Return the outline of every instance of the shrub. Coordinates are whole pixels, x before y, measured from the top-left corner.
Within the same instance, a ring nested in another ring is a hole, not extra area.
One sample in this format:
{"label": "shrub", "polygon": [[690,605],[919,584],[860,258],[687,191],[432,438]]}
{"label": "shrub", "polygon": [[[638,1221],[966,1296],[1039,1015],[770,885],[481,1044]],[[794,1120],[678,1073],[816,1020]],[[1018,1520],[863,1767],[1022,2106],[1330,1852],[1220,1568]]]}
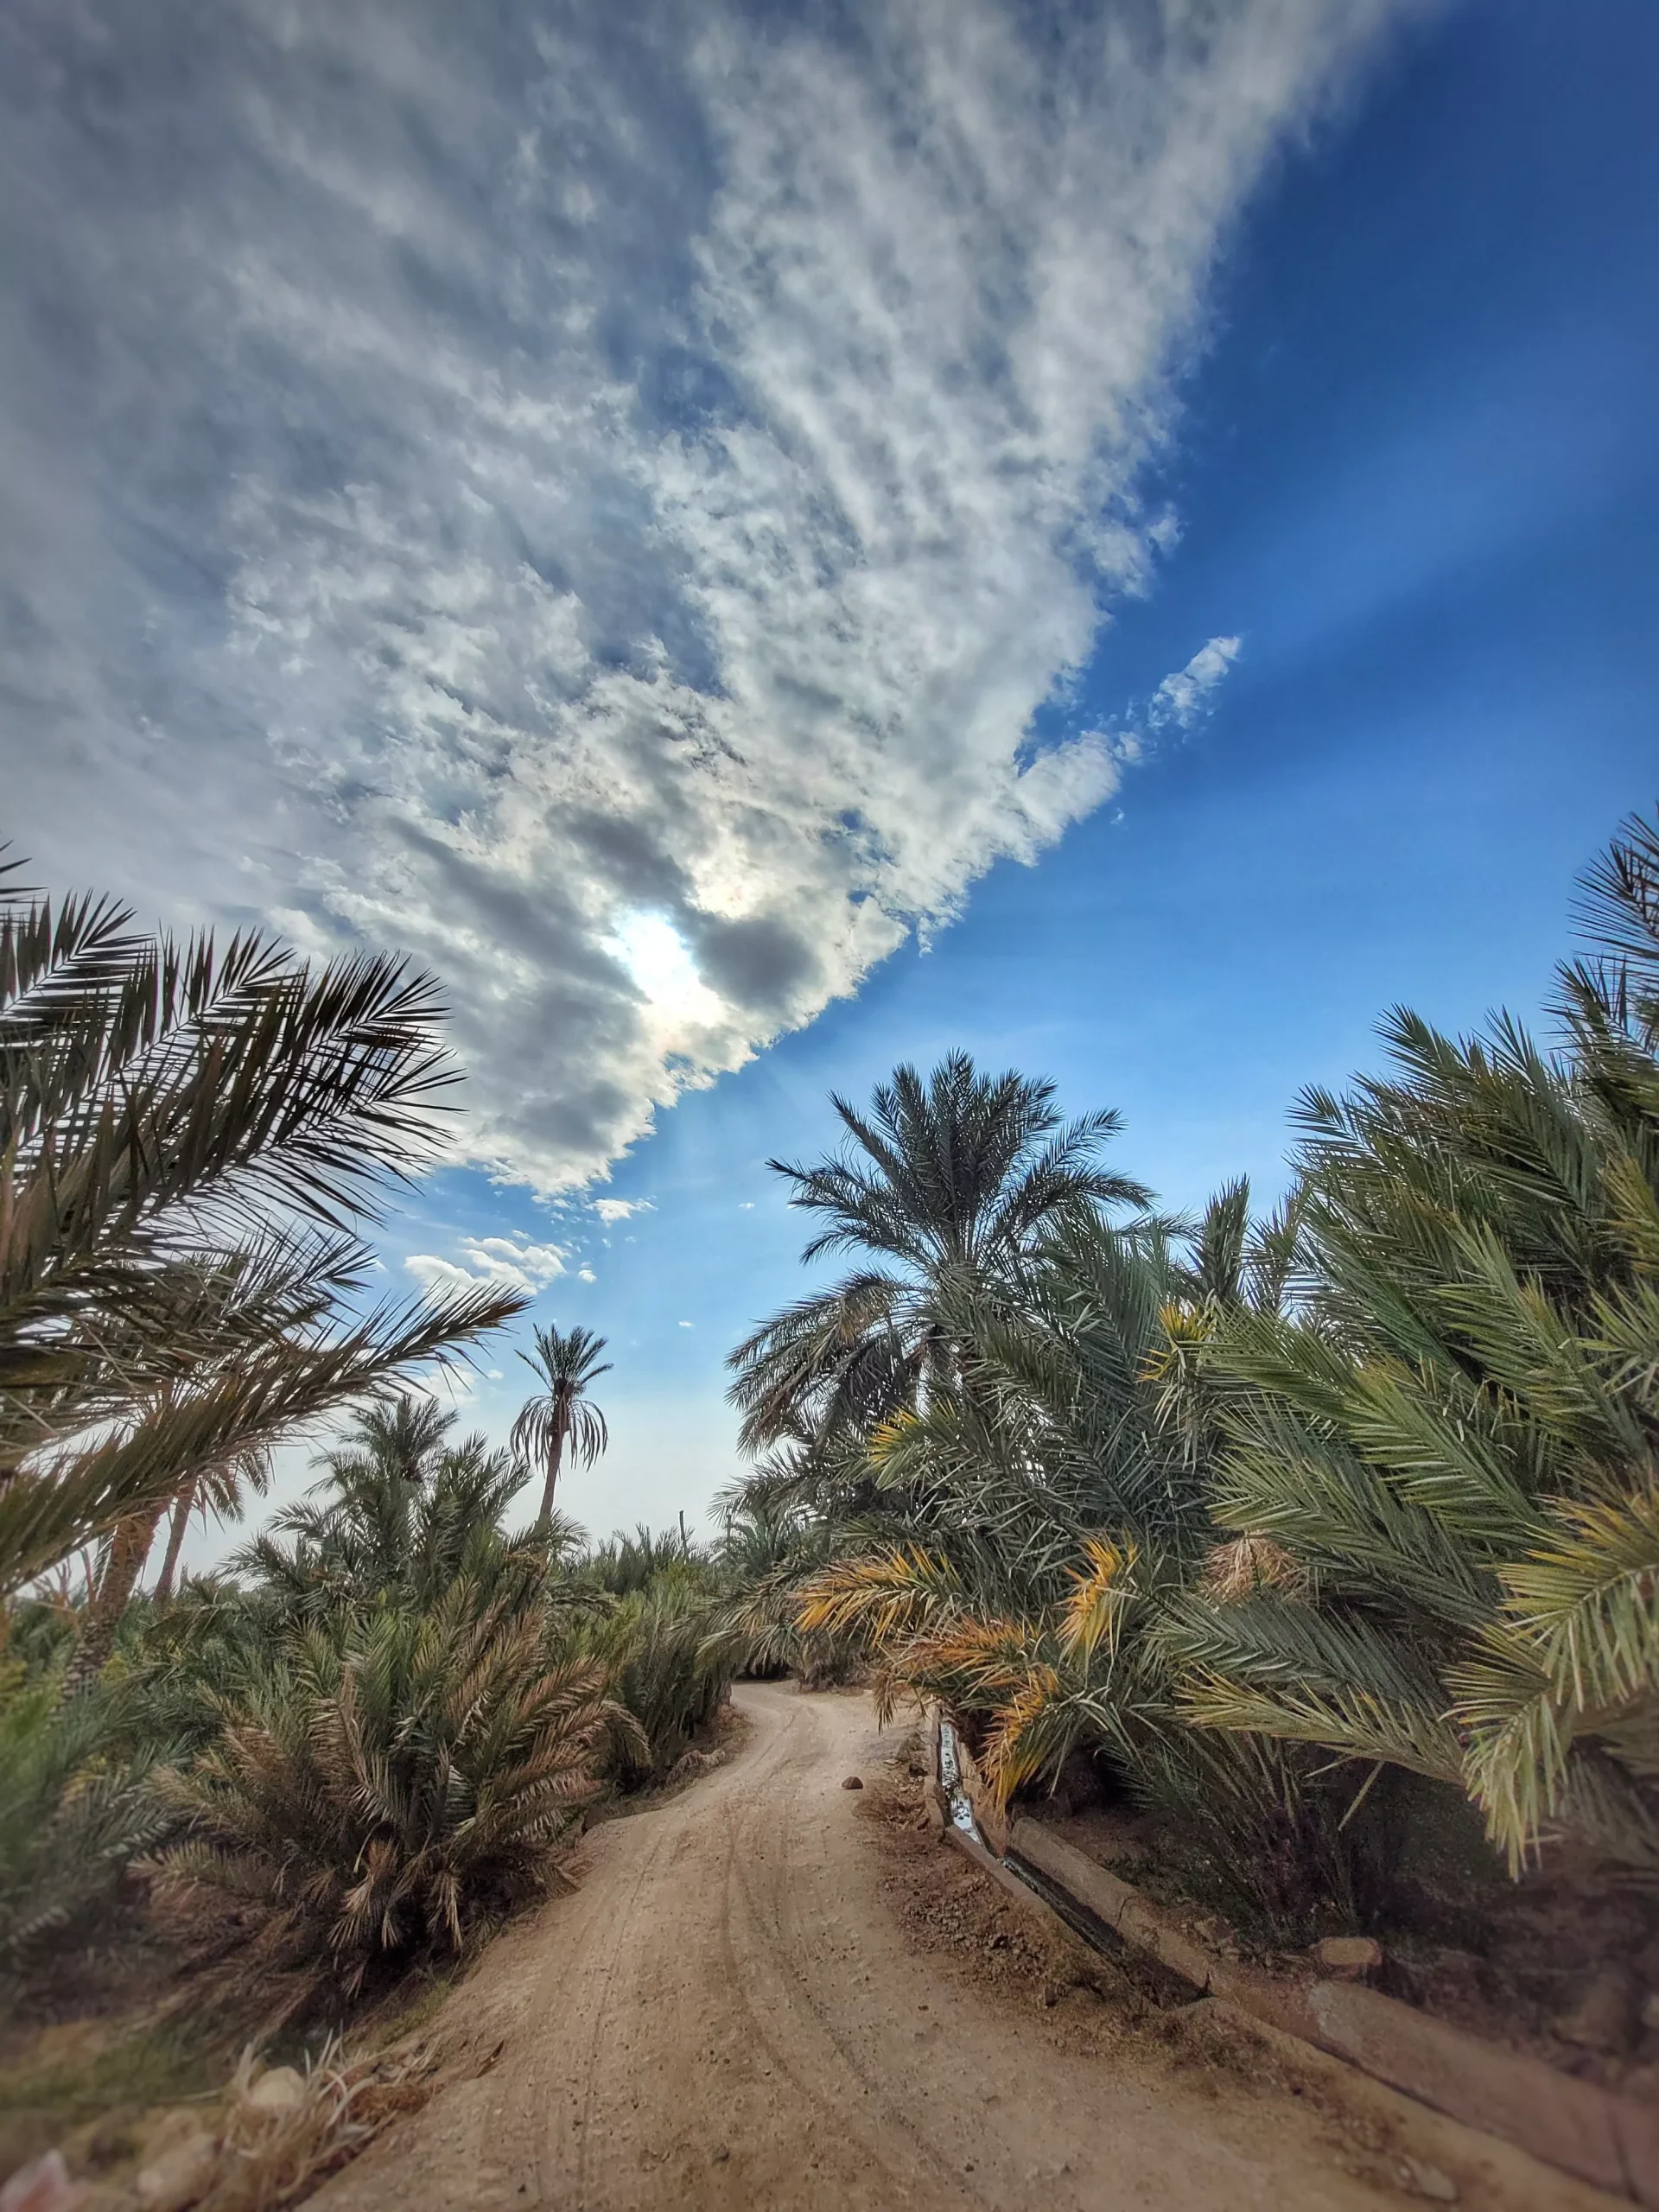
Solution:
{"label": "shrub", "polygon": [[129,1764],[111,1754],[113,1717],[109,1694],[94,1690],[60,1706],[57,1673],[23,1683],[21,1667],[0,1662],[0,1971],[21,1969],[42,1940],[80,1922],[108,1897],[130,1859],[158,1842],[170,1822],[141,1764]]}
{"label": "shrub", "polygon": [[550,1664],[541,1613],[505,1599],[480,1605],[474,1586],[459,1582],[425,1614],[390,1610],[305,1628],[270,1671],[251,1669],[239,1692],[217,1694],[223,1738],[189,1768],[159,1777],[166,1802],[191,1822],[191,1835],[156,1863],[163,1891],[212,1885],[231,1891],[256,1917],[259,1956],[301,1973],[304,1989],[357,1994],[371,1973],[437,1948],[457,1951],[501,1913],[543,1888],[577,1809],[594,1796],[607,1745],[637,1741],[637,1726],[607,1694],[603,1669],[579,1659]]}
{"label": "shrub", "polygon": [[620,1600],[606,1613],[577,1619],[566,1638],[565,1649],[602,1669],[612,1694],[637,1722],[637,1733],[614,1739],[613,1772],[623,1787],[634,1787],[666,1773],[698,1732],[711,1722],[731,1672],[722,1655],[709,1641],[710,1603],[694,1579],[671,1571]]}

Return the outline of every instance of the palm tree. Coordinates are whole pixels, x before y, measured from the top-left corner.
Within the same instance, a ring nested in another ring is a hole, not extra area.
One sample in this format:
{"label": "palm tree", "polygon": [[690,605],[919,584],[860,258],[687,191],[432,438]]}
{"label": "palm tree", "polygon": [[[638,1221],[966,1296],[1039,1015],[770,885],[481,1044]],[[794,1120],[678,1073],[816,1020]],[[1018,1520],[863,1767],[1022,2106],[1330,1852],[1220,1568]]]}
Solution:
{"label": "palm tree", "polygon": [[643,1745],[640,1724],[612,1697],[603,1662],[550,1651],[537,1586],[486,1596],[464,1575],[423,1610],[396,1605],[367,1611],[348,1634],[337,1624],[317,1626],[242,1672],[216,1699],[225,1726],[217,1741],[187,1768],[158,1773],[156,1789],[190,1833],[164,1854],[156,1871],[164,1887],[191,1901],[204,1889],[229,1889],[251,1935],[239,1966],[296,1972],[302,2001],[331,1989],[353,1997],[376,1969],[431,1950],[460,1951],[473,1931],[546,1888],[556,1872],[554,1854],[582,1807],[599,1793],[606,1756]]}
{"label": "palm tree", "polygon": [[836,1250],[868,1255],[868,1263],[772,1318],[732,1352],[732,1399],[745,1414],[741,1440],[751,1451],[804,1433],[823,1443],[842,1431],[865,1436],[958,1368],[961,1349],[943,1319],[952,1281],[964,1279],[993,1294],[1012,1295],[1039,1239],[1065,1219],[1091,1216],[1103,1205],[1150,1204],[1144,1186],[1096,1165],[1097,1150],[1120,1125],[1109,1110],[1061,1124],[1052,1084],[1017,1075],[982,1076],[965,1052],[943,1060],[925,1081],[908,1065],[876,1089],[868,1115],[837,1096],[831,1100],[850,1141],[842,1154],[810,1166],[770,1162],[793,1186],[790,1203],[819,1217],[823,1224],[803,1252],[804,1262]]}
{"label": "palm tree", "polygon": [[578,1465],[591,1466],[607,1446],[608,1435],[604,1414],[585,1396],[589,1383],[611,1369],[611,1363],[598,1362],[607,1340],[578,1325],[563,1333],[552,1325],[532,1328],[535,1352],[518,1355],[547,1386],[545,1393],[525,1402],[510,1433],[513,1449],[524,1459],[540,1463],[545,1474],[538,1522],[545,1523],[551,1519],[555,1491],[567,1445]]}
{"label": "palm tree", "polygon": [[251,1453],[226,1468],[211,1470],[187,1479],[173,1503],[168,1540],[153,1596],[158,1605],[166,1605],[174,1595],[182,1550],[191,1518],[200,1510],[205,1527],[212,1519],[222,1522],[241,1517],[249,1495],[264,1497],[269,1489],[272,1469],[269,1452]]}
{"label": "palm tree", "polygon": [[506,1451],[490,1449],[481,1436],[452,1437],[456,1416],[429,1396],[409,1394],[387,1404],[365,1407],[342,1438],[314,1461],[321,1478],[306,1497],[285,1509],[233,1558],[232,1565],[266,1610],[286,1618],[318,1619],[357,1608],[430,1611],[453,1585],[466,1580],[493,1602],[507,1587],[521,1597],[544,1589],[550,1561],[579,1541],[579,1532],[562,1517],[544,1516],[531,1532],[510,1533],[504,1526],[506,1511],[522,1480],[522,1468]]}
{"label": "palm tree", "polygon": [[1237,1310],[1218,1332],[1214,1363],[1236,1388],[1221,1411],[1232,1445],[1216,1489],[1217,1518],[1287,1553],[1304,1571],[1303,1587],[1190,1610],[1184,1631],[1193,1714],[1213,1726],[1306,1739],[1357,1761],[1385,1761],[1462,1784],[1484,1808],[1491,1834],[1517,1864],[1550,1827],[1571,1827],[1651,1880],[1659,1870],[1659,830],[1637,820],[1587,880],[1587,916],[1604,957],[1560,971],[1567,1050],[1548,1054],[1505,1017],[1483,1039],[1452,1040],[1405,1012],[1389,1019],[1393,1077],[1305,1100],[1305,1232],[1319,1276],[1301,1320]]}
{"label": "palm tree", "polygon": [[443,1011],[433,981],[391,957],[345,958],[313,969],[270,940],[245,934],[220,950],[207,936],[181,943],[136,932],[130,912],[107,900],[72,899],[57,909],[0,868],[0,1593],[19,1586],[86,1543],[110,1537],[107,1567],[86,1623],[77,1676],[100,1667],[163,1511],[189,1482],[214,1483],[343,1401],[382,1392],[407,1364],[442,1357],[521,1310],[523,1299],[486,1288],[339,1319],[367,1284],[372,1259],[359,1232],[376,1217],[385,1190],[435,1150],[438,1098],[457,1073],[437,1039]]}

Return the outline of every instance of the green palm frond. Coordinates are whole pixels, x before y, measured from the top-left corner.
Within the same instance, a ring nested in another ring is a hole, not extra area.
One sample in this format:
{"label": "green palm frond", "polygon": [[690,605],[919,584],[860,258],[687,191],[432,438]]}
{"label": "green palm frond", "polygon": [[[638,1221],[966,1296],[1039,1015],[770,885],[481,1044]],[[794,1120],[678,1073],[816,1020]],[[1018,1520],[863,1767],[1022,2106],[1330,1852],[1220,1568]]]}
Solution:
{"label": "green palm frond", "polygon": [[430,1948],[457,1949],[502,1909],[543,1886],[555,1866],[550,1853],[598,1788],[599,1761],[619,1734],[637,1741],[639,1725],[607,1694],[605,1669],[589,1662],[551,1663],[537,1613],[496,1603],[461,1582],[429,1612],[384,1611],[334,1630],[308,1630],[289,1659],[220,1700],[221,1741],[188,1769],[166,1771],[159,1783],[174,1814],[190,1823],[189,1840],[163,1854],[154,1871],[163,1887],[187,1894],[204,1884],[231,1888],[254,1916],[259,1955],[354,1994],[375,1967]]}
{"label": "green palm frond", "polygon": [[443,1010],[434,982],[396,958],[352,957],[311,967],[263,937],[180,941],[137,934],[126,911],[110,902],[72,901],[58,910],[7,876],[0,880],[0,1589],[8,1589],[130,1516],[154,1512],[188,1481],[235,1462],[346,1398],[379,1390],[397,1363],[448,1353],[516,1311],[520,1300],[480,1294],[335,1325],[334,1315],[360,1295],[370,1260],[358,1236],[399,1178],[435,1156],[443,1097],[458,1073],[439,1042]]}

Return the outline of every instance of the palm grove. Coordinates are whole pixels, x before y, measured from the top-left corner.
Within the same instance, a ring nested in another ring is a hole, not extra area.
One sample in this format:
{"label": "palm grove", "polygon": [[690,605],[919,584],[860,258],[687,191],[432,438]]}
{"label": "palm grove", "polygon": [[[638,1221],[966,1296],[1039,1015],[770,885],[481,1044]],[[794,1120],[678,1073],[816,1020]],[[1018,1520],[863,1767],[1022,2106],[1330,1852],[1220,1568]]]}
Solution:
{"label": "palm grove", "polygon": [[1560,1836],[1623,1880],[1659,1882],[1659,830],[1630,823],[1584,885],[1585,952],[1559,969],[1554,1039],[1544,1047],[1508,1017],[1459,1042],[1398,1011],[1383,1026],[1391,1068],[1342,1096],[1306,1094],[1290,1195],[1264,1219],[1236,1183],[1187,1224],[1101,1164],[1111,1116],[1060,1125],[1050,1086],[950,1058],[927,1078],[902,1067],[863,1113],[838,1099],[846,1146],[818,1166],[776,1165],[817,1226],[807,1255],[845,1255],[837,1280],[772,1319],[734,1353],[734,1395],[756,1465],[731,1501],[759,1560],[741,1618],[776,1648],[847,1643],[870,1657],[887,1707],[912,1692],[939,1699],[967,1726],[1004,1796],[1086,1754],[1281,1932],[1342,1924],[1380,1895],[1394,1826],[1466,1802],[1512,1872]]}
{"label": "palm grove", "polygon": [[[250,1929],[265,2018],[340,2005],[409,1960],[454,1948],[543,1884],[582,1805],[666,1770],[712,1714],[724,1677],[707,1643],[712,1569],[688,1554],[624,1541],[590,1550],[554,1502],[562,1458],[593,1459],[606,1440],[588,1391],[602,1346],[581,1331],[537,1330],[532,1362],[543,1384],[505,1452],[464,1435],[419,1379],[519,1314],[520,1295],[481,1287],[398,1306],[373,1303],[370,1236],[399,1185],[434,1157],[453,1067],[435,984],[398,961],[365,957],[311,967],[262,938],[181,943],[147,936],[111,901],[49,902],[11,868],[0,880],[0,1977],[24,1977],[118,1904],[189,1929],[208,1980],[215,1927],[245,1967]],[[189,1515],[228,1514],[265,1487],[273,1446],[307,1433],[323,1441],[317,1486],[215,1573],[175,1586]],[[540,1487],[541,1511],[515,1528],[513,1501],[528,1479]],[[164,1524],[163,1569],[149,1593],[140,1577]]]}
{"label": "palm grove", "polygon": [[[1187,1222],[1104,1160],[1113,1115],[1061,1123],[1049,1084],[950,1058],[927,1077],[901,1067],[862,1111],[838,1100],[846,1145],[817,1165],[779,1166],[833,1279],[756,1330],[732,1357],[748,1468],[729,1491],[714,1549],[644,1531],[593,1547],[558,1510],[559,1474],[604,1450],[603,1341],[579,1329],[531,1333],[534,1390],[504,1452],[467,1434],[414,1378],[518,1319],[522,1300],[496,1289],[376,1306],[368,1238],[401,1182],[432,1158],[452,1081],[435,986],[395,961],[305,964],[263,938],[181,944],[142,936],[119,908],[9,888],[0,916],[0,1973],[20,1976],[111,1911],[188,1928],[210,1974],[214,1928],[251,1930],[269,2012],[345,2006],[412,1961],[458,1949],[544,1885],[585,1806],[671,1773],[738,1672],[796,1672],[807,1686],[868,1671],[887,1710],[919,1694],[957,1715],[1005,1796],[1090,1761],[1281,1934],[1347,1924],[1374,1909],[1389,1821],[1464,1805],[1511,1869],[1560,1834],[1624,1878],[1659,1878],[1659,833],[1632,823],[1586,881],[1586,951],[1560,971],[1556,1037],[1546,1050],[1507,1020],[1461,1043],[1394,1014],[1388,1075],[1306,1100],[1293,1188],[1265,1219],[1237,1184]],[[188,1516],[232,1513],[264,1487],[274,1445],[316,1437],[318,1483],[208,1576],[178,1577]]]}

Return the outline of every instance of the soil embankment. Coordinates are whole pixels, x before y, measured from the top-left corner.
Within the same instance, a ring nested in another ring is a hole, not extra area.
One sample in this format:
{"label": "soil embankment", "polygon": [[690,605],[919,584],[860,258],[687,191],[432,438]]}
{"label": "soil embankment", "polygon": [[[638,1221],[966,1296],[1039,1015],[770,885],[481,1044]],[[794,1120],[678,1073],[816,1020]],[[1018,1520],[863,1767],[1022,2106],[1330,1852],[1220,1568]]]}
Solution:
{"label": "soil embankment", "polygon": [[[422,2212],[422,2208],[557,2208],[557,2212],[879,2212],[1030,2205],[1044,2211],[1345,2212],[1427,2198],[1509,2212],[1581,2212],[1611,2202],[1332,2069],[1306,2069],[1196,2008],[1160,2016],[1124,1980],[1046,1932],[983,1876],[916,1832],[884,1774],[894,1750],[861,1697],[751,1685],[736,1693],[751,1732],[735,1759],[650,1813],[601,1826],[582,1847],[579,1888],[498,1940],[448,2007],[446,2031],[493,2062],[408,2120],[311,2201],[320,2212]],[[853,1772],[873,1787],[843,1791]]]}

